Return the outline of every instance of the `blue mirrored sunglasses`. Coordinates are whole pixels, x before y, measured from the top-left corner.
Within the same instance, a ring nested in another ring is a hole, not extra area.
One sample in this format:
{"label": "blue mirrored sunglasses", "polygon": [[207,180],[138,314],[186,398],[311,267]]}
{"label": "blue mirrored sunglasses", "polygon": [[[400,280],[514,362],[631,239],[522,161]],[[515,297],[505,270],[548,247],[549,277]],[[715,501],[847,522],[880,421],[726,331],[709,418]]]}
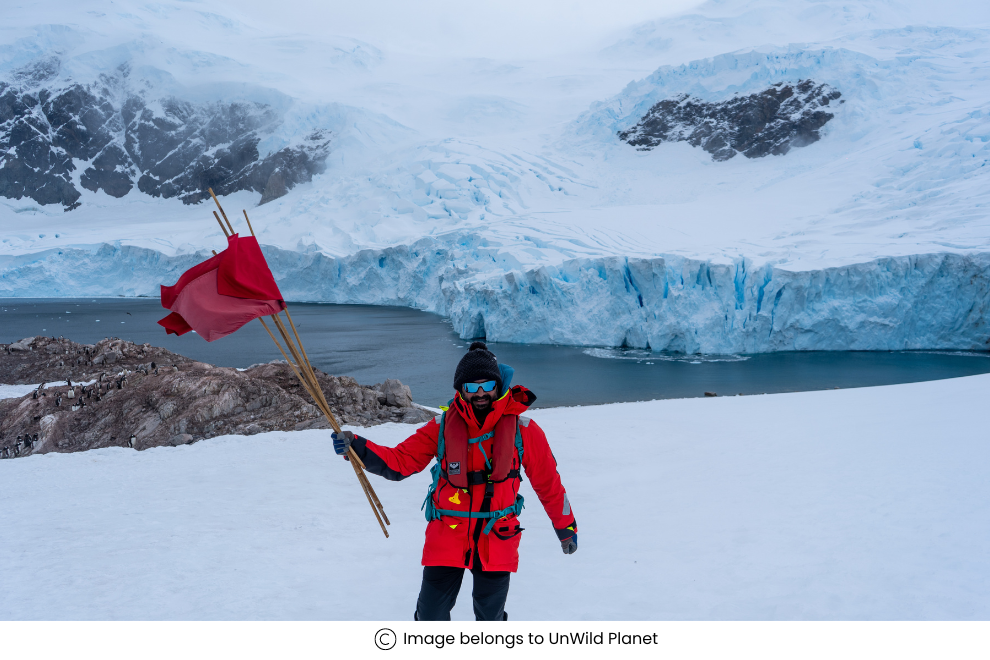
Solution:
{"label": "blue mirrored sunglasses", "polygon": [[496,387],[497,383],[493,380],[482,383],[466,383],[462,386],[467,393],[477,393],[479,389],[485,392],[492,392]]}

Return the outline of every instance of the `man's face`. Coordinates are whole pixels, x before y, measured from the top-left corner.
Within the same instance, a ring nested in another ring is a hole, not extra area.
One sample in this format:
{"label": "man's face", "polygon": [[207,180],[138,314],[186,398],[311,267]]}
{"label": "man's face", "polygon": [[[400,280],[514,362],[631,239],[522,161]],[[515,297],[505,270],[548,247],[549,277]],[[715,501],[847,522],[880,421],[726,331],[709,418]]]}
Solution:
{"label": "man's face", "polygon": [[[479,412],[485,412],[491,408],[496,396],[496,387],[489,392],[484,391],[480,387],[477,392],[471,393],[462,387],[461,394],[464,399],[472,405],[473,409]],[[478,384],[490,382],[484,379],[473,381]]]}

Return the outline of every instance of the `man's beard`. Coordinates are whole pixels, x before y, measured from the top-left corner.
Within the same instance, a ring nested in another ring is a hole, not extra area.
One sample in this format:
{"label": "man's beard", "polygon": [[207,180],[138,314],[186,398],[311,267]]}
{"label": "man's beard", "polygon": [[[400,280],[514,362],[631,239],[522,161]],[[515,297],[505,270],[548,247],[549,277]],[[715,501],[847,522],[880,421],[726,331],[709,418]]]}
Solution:
{"label": "man's beard", "polygon": [[479,423],[483,423],[487,416],[493,410],[494,398],[492,397],[486,396],[479,399],[474,399],[472,402],[472,408]]}
{"label": "man's beard", "polygon": [[485,412],[490,411],[493,405],[494,401],[492,397],[486,396],[485,397],[477,398],[471,403],[476,412]]}

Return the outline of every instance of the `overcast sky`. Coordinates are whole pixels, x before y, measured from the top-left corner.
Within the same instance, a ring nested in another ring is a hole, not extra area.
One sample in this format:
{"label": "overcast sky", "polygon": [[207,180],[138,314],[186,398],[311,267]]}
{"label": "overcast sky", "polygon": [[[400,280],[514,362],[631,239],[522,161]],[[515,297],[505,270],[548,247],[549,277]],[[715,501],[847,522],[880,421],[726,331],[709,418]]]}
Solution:
{"label": "overcast sky", "polygon": [[215,0],[233,13],[240,13],[252,23],[260,22],[290,32],[340,34],[399,49],[435,49],[439,52],[472,57],[529,57],[569,52],[608,38],[622,29],[647,21],[682,12],[701,4],[699,0],[382,0],[343,1],[287,0]]}

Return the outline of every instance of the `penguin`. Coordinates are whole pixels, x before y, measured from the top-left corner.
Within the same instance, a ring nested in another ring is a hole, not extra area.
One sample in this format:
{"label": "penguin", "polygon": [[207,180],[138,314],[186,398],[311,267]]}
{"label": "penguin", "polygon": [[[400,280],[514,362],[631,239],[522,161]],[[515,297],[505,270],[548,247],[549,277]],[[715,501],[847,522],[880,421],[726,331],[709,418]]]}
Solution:
{"label": "penguin", "polygon": [[135,444],[136,438],[136,437],[133,433],[129,438],[128,443],[129,448],[133,448]]}

